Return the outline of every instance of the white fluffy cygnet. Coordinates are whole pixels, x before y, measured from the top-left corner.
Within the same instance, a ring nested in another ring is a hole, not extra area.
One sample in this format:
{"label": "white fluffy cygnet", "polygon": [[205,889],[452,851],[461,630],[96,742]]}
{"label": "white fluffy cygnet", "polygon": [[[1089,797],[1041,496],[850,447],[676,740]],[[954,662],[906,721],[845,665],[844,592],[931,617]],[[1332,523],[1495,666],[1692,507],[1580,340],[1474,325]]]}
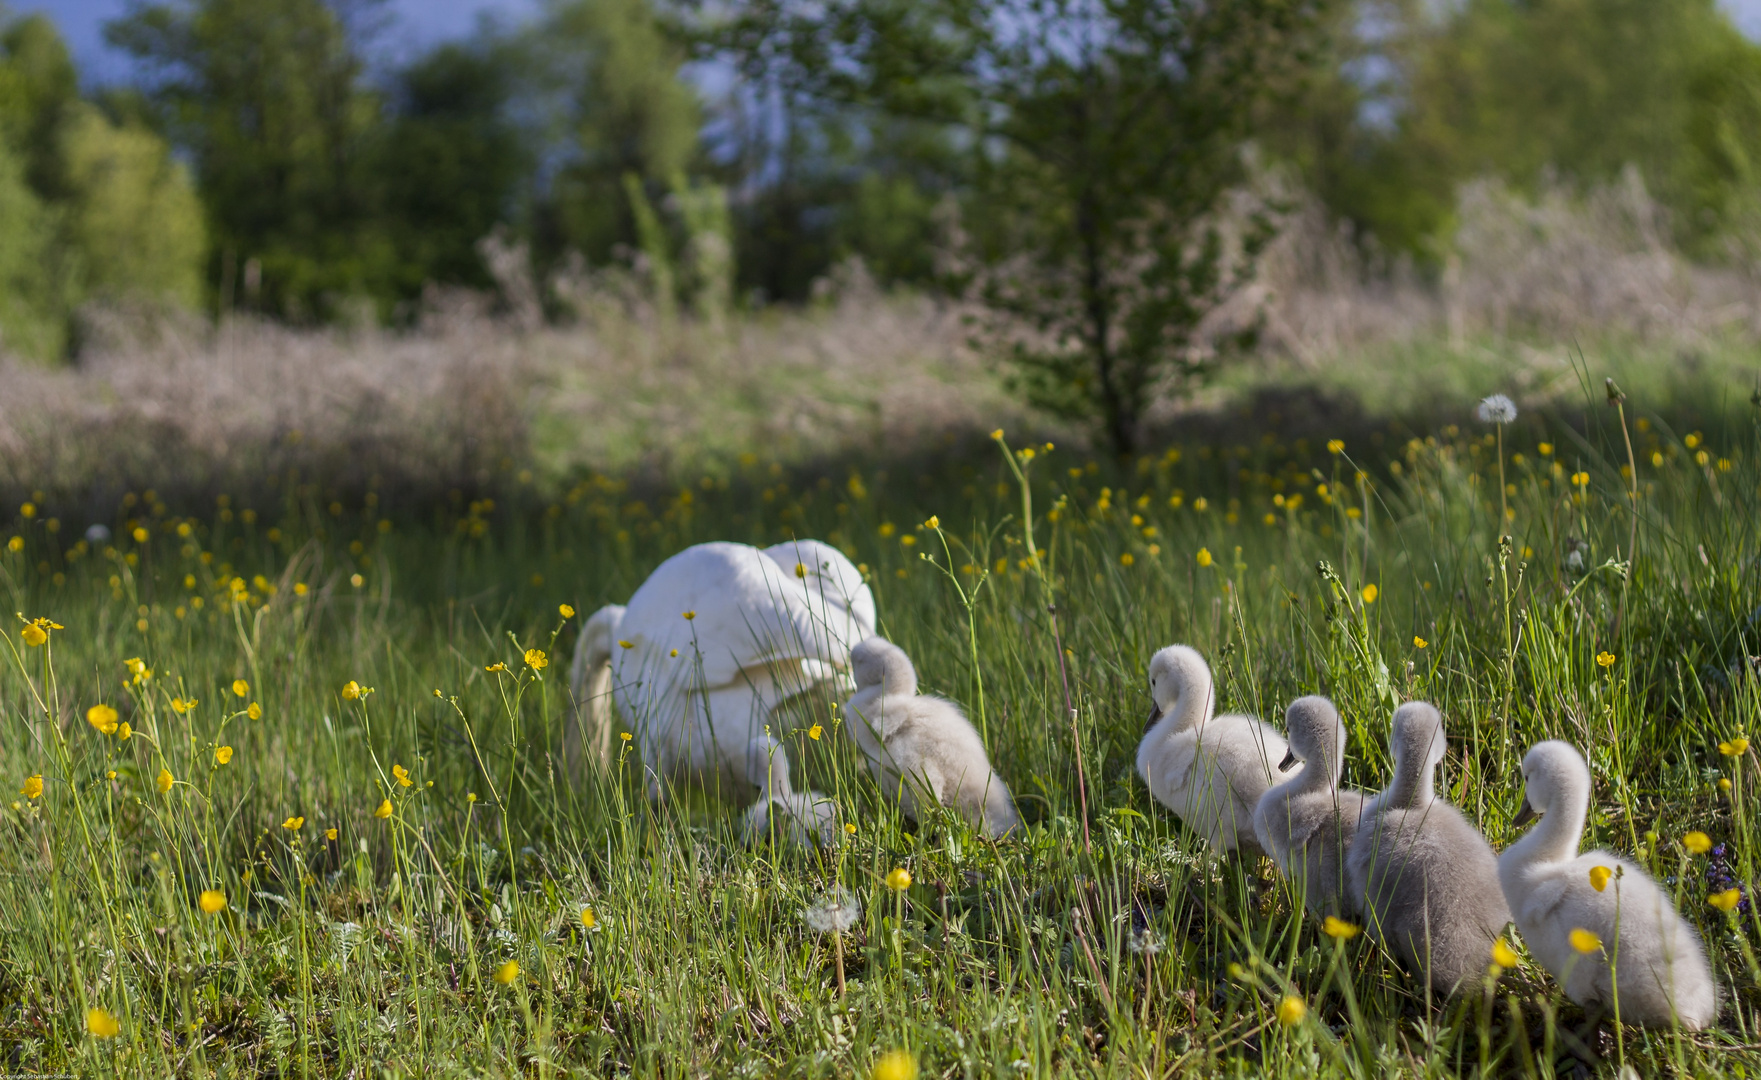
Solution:
{"label": "white fluffy cygnet", "polygon": [[1362,913],[1367,934],[1389,946],[1415,971],[1428,977],[1432,987],[1445,994],[1485,973],[1493,945],[1512,917],[1498,882],[1497,859],[1483,836],[1456,808],[1435,796],[1434,771],[1446,750],[1442,715],[1427,702],[1408,702],[1394,712],[1391,735],[1395,771],[1389,786],[1367,803],[1347,857],[1347,878],[1354,906]]}
{"label": "white fluffy cygnet", "polygon": [[987,836],[1001,837],[1022,824],[1007,786],[991,767],[980,736],[955,703],[932,695],[918,695],[915,669],[905,652],[881,637],[869,637],[851,651],[852,670],[858,689],[844,706],[845,725],[868,760],[877,784],[914,820],[923,820],[924,802],[950,807]]}
{"label": "white fluffy cygnet", "polygon": [[1358,827],[1366,799],[1362,792],[1338,789],[1346,731],[1335,706],[1323,696],[1305,696],[1292,703],[1286,711],[1289,750],[1280,768],[1287,768],[1295,759],[1305,762],[1302,772],[1268,790],[1258,803],[1254,815],[1255,834],[1262,848],[1295,884],[1307,908],[1319,917],[1353,915],[1345,877],[1346,857]]}
{"label": "white fluffy cygnet", "polygon": [[[1591,792],[1591,774],[1581,755],[1566,742],[1546,741],[1534,745],[1524,759],[1525,796],[1517,825],[1540,815],[1540,823],[1498,858],[1499,879],[1516,924],[1531,952],[1561,983],[1568,997],[1583,1007],[1598,1006],[1613,1013],[1617,989],[1620,1021],[1650,1026],[1701,1029],[1713,1023],[1717,1012],[1717,989],[1699,937],[1658,886],[1639,866],[1605,851],[1578,852]],[[1600,939],[1600,946],[1584,953],[1574,946],[1573,932],[1588,931]],[[1595,888],[1591,872],[1600,866],[1609,872],[1600,890]]]}
{"label": "white fluffy cygnet", "polygon": [[1200,653],[1187,645],[1172,645],[1160,650],[1150,659],[1149,672],[1153,706],[1136,757],[1136,770],[1155,798],[1221,852],[1242,849],[1255,854],[1262,852],[1253,824],[1257,803],[1271,785],[1295,775],[1300,765],[1285,773],[1276,766],[1288,753],[1286,741],[1270,726],[1251,716],[1236,714],[1213,716],[1215,701],[1211,672]]}
{"label": "white fluffy cygnet", "polygon": [[795,792],[791,786],[789,761],[784,750],[774,739],[767,736],[754,739],[749,743],[747,773],[764,777],[758,801],[745,812],[742,830],[748,843],[760,843],[776,827],[788,841],[805,846],[816,843],[829,848],[837,839],[837,811],[832,800],[815,791]]}

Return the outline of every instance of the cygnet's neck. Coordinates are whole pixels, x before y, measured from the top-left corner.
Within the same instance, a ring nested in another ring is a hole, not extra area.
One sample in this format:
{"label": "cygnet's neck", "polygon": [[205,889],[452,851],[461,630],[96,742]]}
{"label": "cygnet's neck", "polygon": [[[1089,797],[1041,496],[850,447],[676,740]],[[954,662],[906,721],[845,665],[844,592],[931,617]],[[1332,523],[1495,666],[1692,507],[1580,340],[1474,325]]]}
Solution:
{"label": "cygnet's neck", "polygon": [[1434,779],[1435,764],[1429,754],[1409,749],[1397,756],[1395,772],[1381,804],[1386,809],[1414,809],[1428,807],[1436,799]]}
{"label": "cygnet's neck", "polygon": [[1559,862],[1571,859],[1577,855],[1586,819],[1589,795],[1588,778],[1569,774],[1555,777],[1553,802],[1535,826],[1509,849],[1520,860],[1526,862]]}
{"label": "cygnet's neck", "polygon": [[1179,694],[1164,721],[1172,731],[1198,730],[1213,716],[1215,702],[1211,675],[1203,664],[1181,664],[1175,671]]}
{"label": "cygnet's neck", "polygon": [[1296,781],[1302,791],[1306,793],[1329,791],[1337,788],[1343,771],[1343,765],[1339,744],[1340,740],[1336,733],[1330,737],[1323,737],[1321,745],[1311,748],[1314,752],[1303,757],[1304,766]]}

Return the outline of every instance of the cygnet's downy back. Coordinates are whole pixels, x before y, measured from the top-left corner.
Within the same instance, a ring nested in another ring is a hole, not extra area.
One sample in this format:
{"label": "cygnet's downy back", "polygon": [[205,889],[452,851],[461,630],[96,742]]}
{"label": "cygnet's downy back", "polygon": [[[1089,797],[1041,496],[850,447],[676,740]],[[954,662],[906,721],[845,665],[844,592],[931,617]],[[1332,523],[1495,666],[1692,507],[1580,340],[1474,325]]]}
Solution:
{"label": "cygnet's downy back", "polygon": [[917,695],[915,670],[904,650],[881,638],[873,636],[852,649],[852,669],[859,689],[844,706],[844,723],[869,762],[872,774],[887,796],[897,800],[907,815],[921,821],[928,804],[950,807],[989,836],[1001,836],[1020,826],[1020,818],[1006,784],[991,768],[982,740],[956,704],[933,695]]}
{"label": "cygnet's downy back", "polygon": [[1428,977],[1434,989],[1447,994],[1484,973],[1495,940],[1512,918],[1497,880],[1497,860],[1483,836],[1457,809],[1434,795],[1434,769],[1444,758],[1446,746],[1442,715],[1426,702],[1408,702],[1395,711],[1390,735],[1395,771],[1388,788],[1368,803],[1346,859],[1352,899],[1364,917],[1367,933],[1391,947],[1412,970]]}
{"label": "cygnet's downy back", "polygon": [[1136,768],[1154,797],[1220,851],[1262,851],[1253,824],[1255,806],[1270,785],[1293,775],[1276,768],[1288,749],[1284,739],[1257,718],[1238,714],[1213,715],[1215,697],[1210,669],[1199,652],[1187,645],[1171,645],[1156,652],[1149,665],[1152,707],[1136,757]]}
{"label": "cygnet's downy back", "polygon": [[[1582,756],[1570,744],[1548,740],[1534,745],[1523,760],[1525,795],[1517,826],[1539,816],[1540,822],[1498,857],[1499,878],[1515,922],[1531,952],[1561,982],[1567,996],[1580,1005],[1612,1008],[1617,989],[1621,1021],[1656,1027],[1705,1028],[1715,1021],[1718,1010],[1717,988],[1699,936],[1653,879],[1635,863],[1605,851],[1578,852],[1591,794],[1591,774]],[[1595,936],[1588,952],[1579,948],[1584,930]]]}
{"label": "cygnet's downy back", "polygon": [[1287,768],[1296,760],[1304,761],[1302,772],[1267,791],[1255,808],[1254,828],[1261,845],[1282,872],[1296,883],[1307,907],[1317,916],[1354,914],[1345,879],[1345,861],[1365,803],[1363,792],[1338,790],[1346,732],[1335,707],[1325,696],[1307,696],[1294,701],[1286,711],[1289,751],[1280,767]]}

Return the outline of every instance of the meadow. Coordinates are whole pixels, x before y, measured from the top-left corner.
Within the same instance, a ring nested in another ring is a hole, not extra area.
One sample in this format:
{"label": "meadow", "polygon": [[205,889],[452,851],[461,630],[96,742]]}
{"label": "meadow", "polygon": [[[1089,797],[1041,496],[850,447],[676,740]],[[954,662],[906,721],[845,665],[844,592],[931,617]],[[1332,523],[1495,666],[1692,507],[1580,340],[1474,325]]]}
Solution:
{"label": "meadow", "polygon": [[[1749,891],[1757,859],[1755,751],[1734,741],[1761,732],[1761,401],[1725,372],[1682,381],[1599,352],[1564,369],[1573,386],[1499,428],[1474,419],[1474,396],[1362,412],[1273,395],[1193,419],[1133,461],[1104,460],[1020,424],[803,459],[746,447],[690,472],[555,470],[509,455],[425,502],[370,478],[332,489],[291,467],[212,491],[130,488],[97,509],[44,492],[6,510],[0,579],[19,618],[3,630],[0,836],[0,1072],[130,1076],[1370,1076],[1747,1075],[1761,1066],[1761,916]],[[1323,935],[1265,863],[1218,858],[1149,797],[1131,765],[1147,712],[1147,658],[1176,640],[1201,647],[1217,672],[1221,707],[1274,718],[1299,693],[1331,695],[1349,726],[1346,784],[1377,789],[1388,776],[1387,721],[1400,700],[1437,702],[1452,740],[1439,784],[1500,849],[1514,839],[1524,749],[1560,737],[1584,749],[1596,780],[1587,838],[1648,866],[1704,935],[1726,1000],[1716,1028],[1700,1034],[1590,1026],[1527,955],[1452,1002],[1433,999],[1370,941]],[[606,769],[570,775],[559,750],[573,711],[566,674],[577,626],[601,603],[622,601],[667,554],[704,539],[773,543],[794,535],[827,539],[860,563],[878,599],[882,632],[912,654],[926,687],[964,705],[1021,804],[1026,835],[990,843],[952,819],[912,825],[880,799],[829,702],[805,704],[785,720],[798,780],[832,796],[850,829],[833,850],[740,840],[736,804],[703,791],[655,808],[628,748]],[[822,930],[833,898],[861,910],[841,936]],[[1707,898],[1734,886],[1744,902],[1727,914]],[[1608,398],[1604,370],[1618,372],[1632,396]]]}

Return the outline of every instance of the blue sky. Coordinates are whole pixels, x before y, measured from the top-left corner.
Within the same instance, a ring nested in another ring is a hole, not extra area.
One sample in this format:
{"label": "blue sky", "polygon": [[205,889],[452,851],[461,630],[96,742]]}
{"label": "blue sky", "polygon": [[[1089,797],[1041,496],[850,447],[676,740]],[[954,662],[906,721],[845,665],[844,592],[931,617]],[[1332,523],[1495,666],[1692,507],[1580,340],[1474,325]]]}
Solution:
{"label": "blue sky", "polygon": [[[395,56],[413,54],[439,41],[467,36],[475,29],[482,14],[517,23],[537,10],[540,0],[386,0],[390,22],[381,45]],[[103,23],[123,13],[129,6],[128,0],[0,0],[0,7],[17,12],[45,11],[57,22],[70,45],[85,80],[98,83],[126,80],[130,72],[129,58],[107,47],[102,38]],[[1761,41],[1761,0],[1720,0],[1748,36]]]}

